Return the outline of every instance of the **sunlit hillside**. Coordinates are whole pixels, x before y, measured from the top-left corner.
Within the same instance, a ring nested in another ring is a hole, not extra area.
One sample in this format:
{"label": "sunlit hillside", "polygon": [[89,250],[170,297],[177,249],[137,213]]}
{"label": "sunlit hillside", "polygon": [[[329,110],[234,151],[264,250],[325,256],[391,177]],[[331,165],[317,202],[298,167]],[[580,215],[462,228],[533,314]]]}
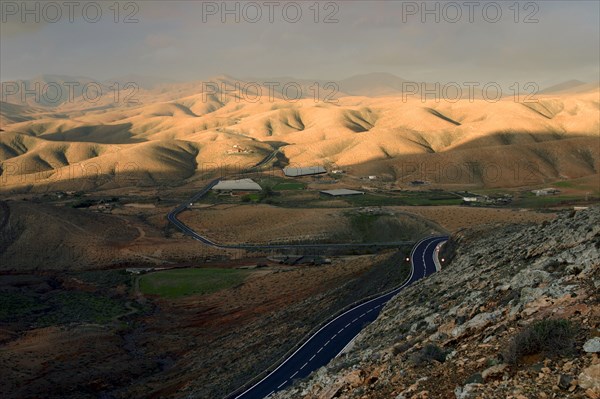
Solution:
{"label": "sunlit hillside", "polygon": [[[4,189],[29,188],[50,183],[67,187],[84,179],[87,188],[129,184],[165,182],[182,184],[213,169],[254,165],[278,149],[281,153],[280,166],[287,164],[302,166],[319,165],[346,169],[356,175],[379,174],[401,180],[423,178],[442,184],[473,184],[483,186],[519,186],[597,174],[600,160],[598,88],[576,86],[571,90],[561,87],[559,92],[538,95],[535,102],[517,102],[510,96],[493,103],[484,99],[449,101],[431,99],[423,102],[419,96],[346,96],[330,101],[308,97],[293,102],[263,86],[251,87],[228,76],[213,80],[213,86],[202,83],[164,85],[138,92],[135,104],[115,103],[108,92],[94,106],[80,97],[55,107],[2,102],[1,107],[0,163]],[[112,179],[124,170],[128,170],[128,179]],[[237,82],[243,89],[234,91]]]}

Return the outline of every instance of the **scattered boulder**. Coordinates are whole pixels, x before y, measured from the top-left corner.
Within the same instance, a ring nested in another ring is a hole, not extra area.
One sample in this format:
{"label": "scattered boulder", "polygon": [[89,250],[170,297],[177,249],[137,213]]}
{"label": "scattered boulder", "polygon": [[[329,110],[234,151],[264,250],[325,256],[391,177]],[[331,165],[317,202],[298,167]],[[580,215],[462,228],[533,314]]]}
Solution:
{"label": "scattered boulder", "polygon": [[481,373],[475,373],[466,379],[465,384],[471,384],[475,383],[482,384],[484,381],[483,377]]}
{"label": "scattered boulder", "polygon": [[503,374],[507,367],[507,364],[499,364],[490,367],[485,370],[481,373],[482,378],[485,380],[491,379],[492,378],[497,377]]}
{"label": "scattered boulder", "polygon": [[471,399],[476,397],[476,391],[478,388],[482,386],[482,384],[476,383],[470,383],[472,384],[467,384],[463,387],[457,387],[454,392],[456,397],[456,399]]}
{"label": "scattered boulder", "polygon": [[584,389],[588,389],[599,394],[600,394],[600,364],[595,364],[585,369],[579,374],[578,378],[579,386]]}
{"label": "scattered boulder", "polygon": [[600,352],[600,339],[599,337],[595,337],[586,341],[583,347],[583,350],[588,353],[596,353]]}
{"label": "scattered boulder", "polygon": [[560,374],[557,381],[557,386],[562,389],[567,390],[571,385],[572,380],[573,382],[573,377],[564,374]]}

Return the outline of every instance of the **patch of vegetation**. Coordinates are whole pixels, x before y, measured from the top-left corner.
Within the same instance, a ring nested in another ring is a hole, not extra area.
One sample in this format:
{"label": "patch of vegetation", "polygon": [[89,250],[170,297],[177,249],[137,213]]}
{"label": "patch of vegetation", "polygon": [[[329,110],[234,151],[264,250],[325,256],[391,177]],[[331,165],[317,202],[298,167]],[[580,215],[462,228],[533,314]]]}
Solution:
{"label": "patch of vegetation", "polygon": [[428,344],[419,351],[415,353],[411,356],[411,360],[415,365],[419,366],[429,364],[433,361],[436,361],[442,363],[446,360],[446,353],[443,349],[438,346],[434,344]]}
{"label": "patch of vegetation", "polygon": [[290,190],[301,190],[305,188],[305,184],[298,182],[280,182],[282,183],[277,183],[273,188],[273,190],[281,191]]}
{"label": "patch of vegetation", "polygon": [[369,234],[373,228],[374,222],[382,215],[376,214],[353,214],[350,216],[351,220],[351,225],[353,228],[364,236],[369,235]]}
{"label": "patch of vegetation", "polygon": [[411,348],[416,344],[413,340],[409,340],[401,343],[399,343],[393,346],[392,353],[396,356],[402,354]]}
{"label": "patch of vegetation", "polygon": [[19,292],[0,292],[0,322],[8,322],[22,320],[28,316],[47,309],[48,306],[35,297]]}
{"label": "patch of vegetation", "polygon": [[259,202],[262,202],[269,198],[270,198],[276,195],[276,193],[270,185],[265,185],[258,195],[259,197]]}
{"label": "patch of vegetation", "polygon": [[418,192],[404,192],[400,195],[379,195],[367,193],[367,194],[348,197],[344,199],[354,206],[429,206],[452,205],[461,205],[462,199],[449,193],[441,192]]}
{"label": "patch of vegetation", "polygon": [[531,193],[527,193],[524,197],[519,198],[515,203],[515,206],[529,208],[539,208],[555,206],[577,202],[580,202],[585,200],[584,196],[570,195],[557,195],[537,196]]}
{"label": "patch of vegetation", "polygon": [[502,354],[505,361],[512,364],[518,363],[524,356],[531,355],[542,354],[547,357],[563,356],[574,353],[576,329],[569,320],[562,319],[546,319],[535,322],[527,327],[515,336]]}
{"label": "patch of vegetation", "polygon": [[24,322],[38,327],[74,323],[104,323],[110,321],[115,317],[128,311],[124,304],[117,300],[96,294],[80,291],[58,291],[47,296],[41,297],[20,292],[0,293],[0,322]]}
{"label": "patch of vegetation", "polygon": [[82,208],[88,208],[92,206],[97,204],[97,201],[88,199],[81,199],[83,200],[79,200],[72,203],[72,207],[77,209]]}
{"label": "patch of vegetation", "polygon": [[60,291],[50,297],[48,301],[52,307],[52,311],[45,314],[36,321],[42,325],[47,325],[66,324],[75,322],[104,323],[111,321],[115,317],[128,311],[125,305],[120,301],[100,295],[82,291]]}
{"label": "patch of vegetation", "polygon": [[248,203],[252,202],[256,203],[259,202],[260,198],[259,194],[258,194],[252,193],[254,194],[247,194],[241,197],[242,202]]}
{"label": "patch of vegetation", "polygon": [[563,181],[555,182],[553,185],[557,187],[564,188],[574,188],[576,184],[571,180],[567,181]]}
{"label": "patch of vegetation", "polygon": [[140,289],[144,294],[153,295],[170,298],[177,298],[192,295],[202,295],[207,294],[235,286],[242,283],[249,273],[246,271],[230,269],[177,269],[146,274],[140,278]]}
{"label": "patch of vegetation", "polygon": [[112,288],[121,285],[131,286],[131,276],[126,273],[125,270],[100,270],[98,271],[87,271],[76,273],[75,277],[87,283],[93,284],[101,288]]}
{"label": "patch of vegetation", "polygon": [[359,240],[364,243],[385,242],[409,240],[414,240],[427,234],[428,227],[420,221],[405,216],[401,216],[386,214],[372,214],[348,212],[344,215],[349,218],[352,229],[347,233],[351,234],[347,237],[339,237],[339,240]]}

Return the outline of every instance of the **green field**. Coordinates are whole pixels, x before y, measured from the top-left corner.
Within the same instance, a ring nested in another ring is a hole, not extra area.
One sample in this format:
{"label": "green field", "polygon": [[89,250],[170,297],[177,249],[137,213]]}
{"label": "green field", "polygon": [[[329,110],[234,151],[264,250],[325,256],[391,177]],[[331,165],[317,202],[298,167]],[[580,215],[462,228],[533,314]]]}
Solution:
{"label": "green field", "polygon": [[140,278],[140,289],[144,294],[153,295],[169,298],[176,298],[191,295],[200,295],[207,294],[235,286],[243,282],[249,273],[247,271],[227,269],[177,269],[152,273],[145,275]]}
{"label": "green field", "polygon": [[278,191],[291,190],[301,190],[305,188],[305,185],[301,183],[295,182],[283,182],[276,184],[273,188],[273,189]]}
{"label": "green field", "polygon": [[398,195],[380,195],[370,194],[358,195],[349,197],[345,197],[345,200],[354,206],[425,206],[448,205],[460,205],[463,199],[446,193],[416,192],[409,192]]}
{"label": "green field", "polygon": [[526,196],[519,198],[514,202],[516,206],[527,208],[539,208],[556,206],[575,203],[580,202],[584,202],[584,197],[580,195],[559,195],[537,196],[528,192]]}

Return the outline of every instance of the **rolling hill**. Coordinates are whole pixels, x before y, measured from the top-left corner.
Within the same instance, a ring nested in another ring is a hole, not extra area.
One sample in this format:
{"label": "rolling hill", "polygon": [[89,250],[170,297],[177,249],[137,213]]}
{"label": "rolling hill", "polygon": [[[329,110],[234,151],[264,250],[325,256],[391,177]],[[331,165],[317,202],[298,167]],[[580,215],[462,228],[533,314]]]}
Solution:
{"label": "rolling hill", "polygon": [[85,186],[89,188],[133,183],[113,179],[121,164],[134,165],[138,180],[151,184],[159,179],[180,185],[212,169],[256,164],[278,147],[290,164],[336,166],[356,175],[376,174],[402,181],[420,178],[440,184],[474,185],[485,187],[514,187],[599,174],[600,138],[598,86],[582,91],[580,84],[557,87],[559,93],[539,95],[536,102],[515,102],[511,96],[492,102],[480,99],[451,102],[389,95],[404,80],[390,76],[375,74],[353,78],[343,84],[351,91],[364,91],[371,82],[379,82],[372,88],[383,95],[372,97],[346,95],[330,102],[310,97],[291,102],[275,91],[270,99],[266,86],[249,85],[226,75],[212,79],[212,87],[203,82],[164,84],[137,92],[140,102],[126,104],[112,101],[108,93],[93,105],[79,98],[52,108],[3,102],[1,106],[0,161],[4,189],[16,190],[60,183],[61,187],[79,183],[73,176],[72,170],[94,171],[95,179],[87,179]]}

